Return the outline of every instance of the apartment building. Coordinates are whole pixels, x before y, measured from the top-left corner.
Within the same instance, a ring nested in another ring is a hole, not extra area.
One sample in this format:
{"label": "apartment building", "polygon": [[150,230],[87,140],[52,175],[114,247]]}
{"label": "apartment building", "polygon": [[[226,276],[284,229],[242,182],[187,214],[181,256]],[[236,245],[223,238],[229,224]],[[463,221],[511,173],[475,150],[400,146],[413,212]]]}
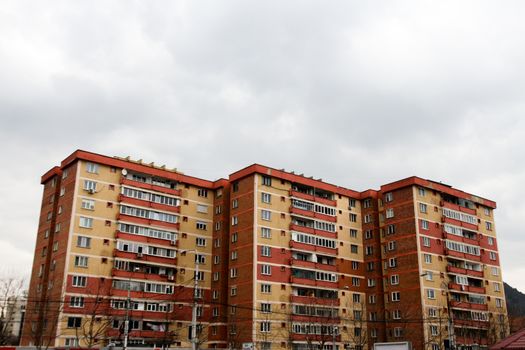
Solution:
{"label": "apartment building", "polygon": [[376,342],[409,340],[416,349],[439,350],[449,344],[467,349],[486,345],[506,335],[508,328],[493,216],[495,203],[439,183],[413,177],[382,186],[379,190],[356,191],[300,175],[255,164],[231,174],[227,180],[207,181],[140,161],[77,151],[42,176],[43,196],[27,310],[21,345],[35,345],[101,347],[111,343],[122,345],[128,329],[129,347],[190,347],[193,343],[203,348],[312,349],[366,349]]}

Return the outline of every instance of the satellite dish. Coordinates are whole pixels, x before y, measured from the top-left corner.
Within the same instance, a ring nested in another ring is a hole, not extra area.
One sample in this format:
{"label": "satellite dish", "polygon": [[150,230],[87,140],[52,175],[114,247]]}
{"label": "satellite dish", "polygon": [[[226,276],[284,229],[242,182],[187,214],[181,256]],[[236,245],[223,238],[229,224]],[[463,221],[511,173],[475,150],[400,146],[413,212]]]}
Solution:
{"label": "satellite dish", "polygon": [[126,176],[128,172],[127,171],[124,167],[121,171],[122,175],[125,176]]}

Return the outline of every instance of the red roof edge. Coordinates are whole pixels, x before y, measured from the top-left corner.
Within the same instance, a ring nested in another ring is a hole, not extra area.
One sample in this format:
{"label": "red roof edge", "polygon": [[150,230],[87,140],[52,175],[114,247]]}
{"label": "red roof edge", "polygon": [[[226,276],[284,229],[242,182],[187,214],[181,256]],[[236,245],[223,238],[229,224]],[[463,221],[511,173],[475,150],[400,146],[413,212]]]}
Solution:
{"label": "red roof edge", "polygon": [[415,185],[427,188],[452,195],[458,197],[466,199],[483,205],[495,209],[496,207],[496,202],[471,194],[437,182],[420,178],[416,176],[413,176],[403,179],[387,184],[381,186],[381,192],[387,192],[409,186]]}
{"label": "red roof edge", "polygon": [[62,173],[62,171],[60,167],[56,166],[46,172],[41,178],[41,184],[43,184],[47,182],[48,180],[57,175],[61,175]]}
{"label": "red roof edge", "polygon": [[317,180],[299,175],[258,164],[253,164],[229,175],[230,183],[241,179],[253,174],[257,173],[274,177],[292,182],[294,182],[342,195],[353,198],[360,199],[360,193],[356,191],[324,182],[320,180]]}
{"label": "red roof edge", "polygon": [[[523,329],[511,335],[490,347],[490,350],[511,349],[525,349],[525,347],[523,344],[525,340],[525,329]],[[516,344],[516,346],[513,346],[514,343],[520,341],[520,345]]]}

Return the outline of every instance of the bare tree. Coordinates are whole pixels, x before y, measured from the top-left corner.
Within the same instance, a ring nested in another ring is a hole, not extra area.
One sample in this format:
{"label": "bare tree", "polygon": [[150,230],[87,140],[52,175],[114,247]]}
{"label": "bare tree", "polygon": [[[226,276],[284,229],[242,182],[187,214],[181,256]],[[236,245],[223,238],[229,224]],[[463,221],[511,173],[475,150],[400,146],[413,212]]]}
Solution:
{"label": "bare tree", "polygon": [[363,302],[355,302],[352,307],[353,313],[347,317],[342,319],[342,331],[346,338],[351,343],[346,346],[355,349],[364,349],[368,342],[368,338],[366,310],[365,303]]}
{"label": "bare tree", "polygon": [[8,277],[9,278],[0,279],[0,345],[16,345],[18,336],[13,334],[12,330],[15,319],[16,310],[23,298],[24,279]]}

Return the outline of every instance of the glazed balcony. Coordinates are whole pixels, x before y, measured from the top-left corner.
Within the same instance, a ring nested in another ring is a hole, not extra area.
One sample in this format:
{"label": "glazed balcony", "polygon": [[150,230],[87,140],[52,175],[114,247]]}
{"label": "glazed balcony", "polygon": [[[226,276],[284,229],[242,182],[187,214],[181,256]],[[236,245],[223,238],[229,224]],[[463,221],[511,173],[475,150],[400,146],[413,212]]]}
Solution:
{"label": "glazed balcony", "polygon": [[176,206],[172,206],[155,202],[139,199],[128,197],[122,194],[119,194],[118,199],[119,202],[127,203],[133,205],[143,207],[147,207],[160,210],[172,212],[176,213],[180,213],[180,205]]}
{"label": "glazed balcony", "polygon": [[178,240],[169,240],[141,235],[126,233],[127,232],[116,231],[116,238],[125,240],[129,241],[145,243],[151,243],[157,245],[162,245],[167,247],[178,248]]}
{"label": "glazed balcony", "polygon": [[290,276],[290,283],[292,284],[296,284],[303,285],[320,287],[329,288],[334,288],[334,289],[338,288],[338,282],[336,281],[324,281],[306,278]]}
{"label": "glazed balcony", "polygon": [[311,323],[318,323],[330,325],[331,324],[336,324],[340,323],[340,318],[337,316],[320,316],[300,315],[292,314],[291,317],[291,321],[313,324]]}
{"label": "glazed balcony", "polygon": [[[291,340],[298,341],[307,341],[324,342],[328,343],[332,342],[333,338],[333,336],[329,334],[322,335],[312,334],[302,334],[292,333],[290,334]],[[341,335],[336,335],[335,338],[337,342],[341,342]]]}
{"label": "glazed balcony", "polygon": [[481,256],[475,255],[470,254],[456,251],[445,248],[444,250],[444,254],[447,256],[451,256],[456,258],[469,260],[476,261],[481,261]]}
{"label": "glazed balcony", "polygon": [[151,226],[166,227],[164,228],[179,230],[180,225],[177,221],[177,223],[171,223],[163,221],[152,219],[138,217],[130,215],[124,214],[119,213],[117,216],[117,220],[120,221],[125,221],[147,226]]}
{"label": "glazed balcony", "polygon": [[289,245],[290,248],[313,252],[318,252],[334,256],[337,256],[338,252],[338,248],[331,248],[313,245],[294,241],[290,240]]}
{"label": "glazed balcony", "polygon": [[128,185],[128,186],[140,188],[168,194],[175,196],[181,196],[181,191],[177,189],[174,189],[143,182],[133,180],[122,177],[120,181],[121,185]]}
{"label": "glazed balcony", "polygon": [[154,281],[165,282],[175,282],[175,275],[159,274],[148,273],[142,272],[137,272],[121,270],[113,268],[110,274],[114,277],[119,277],[125,279],[135,279],[133,280],[141,279]]}
{"label": "glazed balcony", "polygon": [[159,263],[169,265],[176,265],[177,261],[176,257],[171,258],[145,254],[146,253],[139,253],[122,251],[118,250],[114,250],[113,255],[114,257],[140,261],[147,262]]}
{"label": "glazed balcony", "polygon": [[309,226],[301,224],[297,222],[292,222],[289,227],[290,230],[314,235],[318,235],[329,238],[336,239],[338,238],[337,232],[325,231],[326,230],[317,229],[312,226]]}

